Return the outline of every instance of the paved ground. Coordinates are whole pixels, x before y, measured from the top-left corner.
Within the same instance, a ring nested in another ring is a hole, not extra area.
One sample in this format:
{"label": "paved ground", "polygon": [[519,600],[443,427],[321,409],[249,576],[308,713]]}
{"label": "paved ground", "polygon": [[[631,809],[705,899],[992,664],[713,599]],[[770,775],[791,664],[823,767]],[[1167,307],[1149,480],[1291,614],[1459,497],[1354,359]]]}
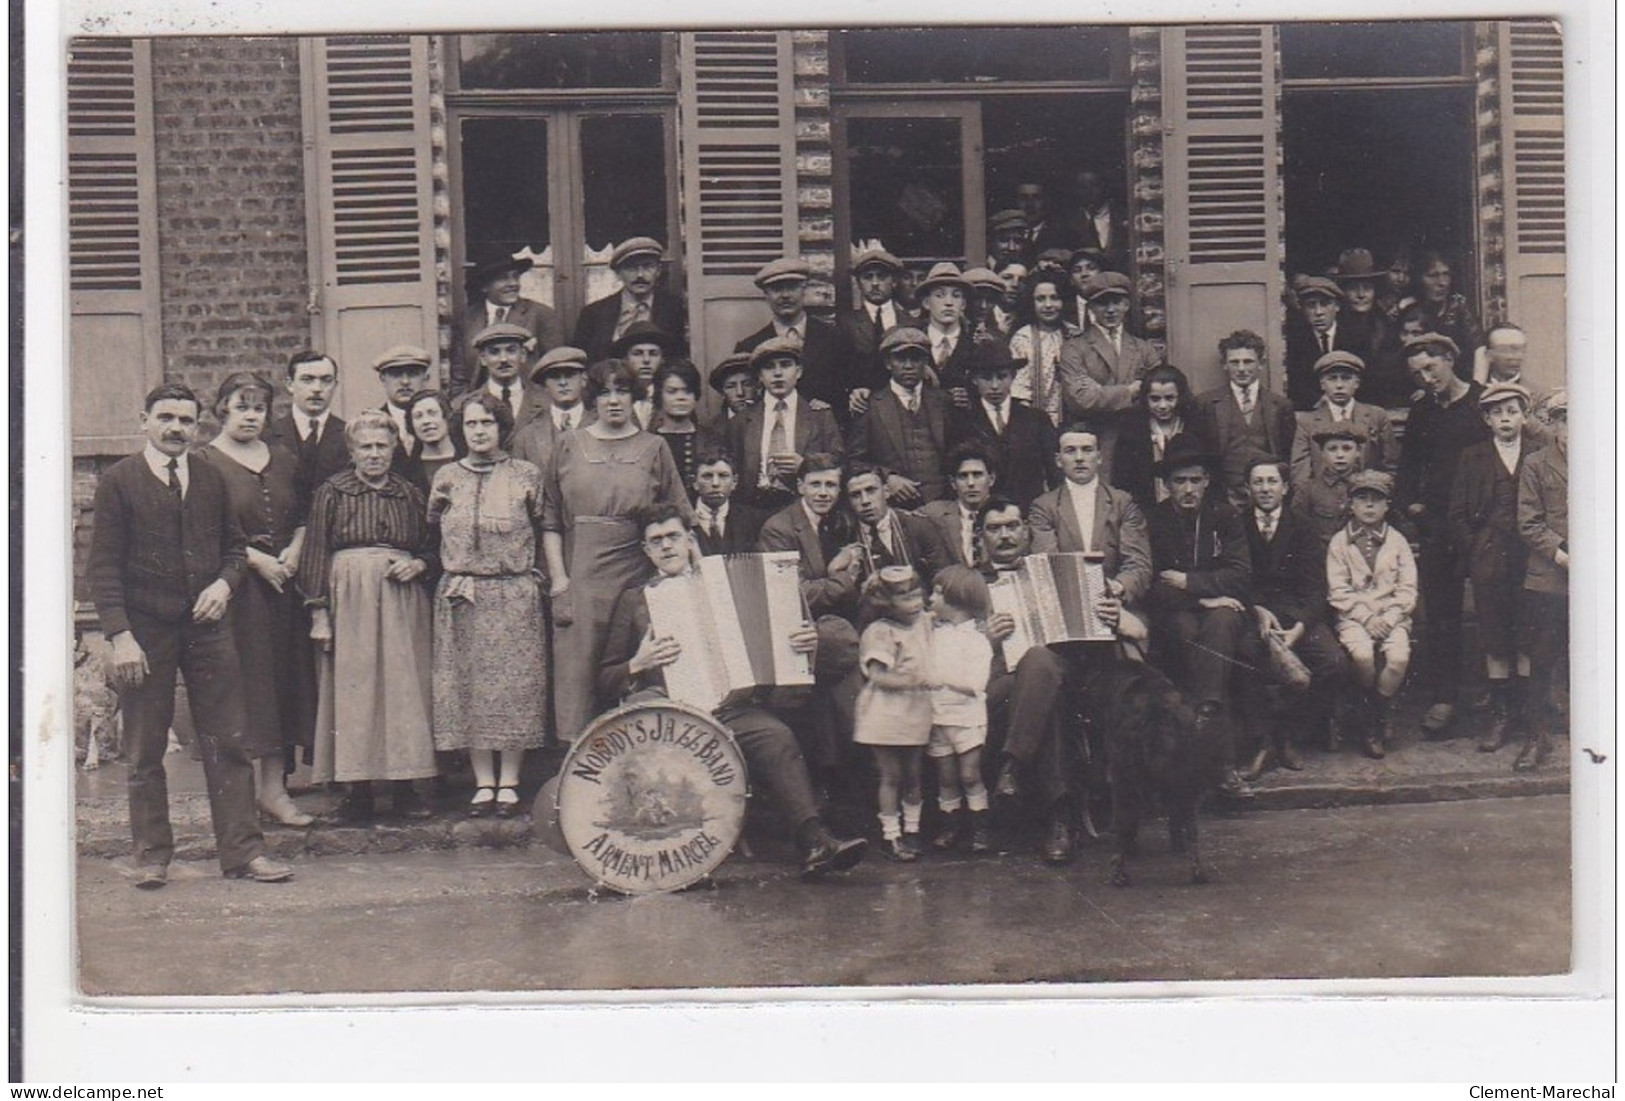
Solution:
{"label": "paved ground", "polygon": [[725,986],[1084,982],[1128,980],[1546,974],[1568,969],[1570,936],[1569,798],[1547,796],[1317,810],[1283,810],[1204,818],[1203,836],[1214,882],[1189,886],[1183,860],[1169,855],[1160,823],[1146,831],[1132,889],[1105,886],[1106,847],[1095,843],[1067,870],[1048,869],[1023,852],[987,859],[938,859],[907,867],[874,860],[830,884],[801,885],[776,850],[725,863],[712,888],[634,900],[592,894],[575,864],[542,845],[297,858],[297,880],[276,887],[222,880],[212,862],[176,862],[170,887],[150,894],[130,888],[125,861],[84,856],[78,864],[78,945],[83,987],[88,994],[260,994],[273,992],[637,989]]}

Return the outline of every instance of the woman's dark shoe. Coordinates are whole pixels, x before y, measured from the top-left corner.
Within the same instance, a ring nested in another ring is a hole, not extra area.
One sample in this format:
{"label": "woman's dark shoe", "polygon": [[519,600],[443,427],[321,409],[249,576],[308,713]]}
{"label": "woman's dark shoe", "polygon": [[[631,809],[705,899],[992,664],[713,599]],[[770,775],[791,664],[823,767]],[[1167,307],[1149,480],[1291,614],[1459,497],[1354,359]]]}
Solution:
{"label": "woman's dark shoe", "polygon": [[496,790],[495,805],[495,816],[502,819],[510,819],[516,816],[520,811],[520,805],[515,785],[499,785]]}
{"label": "woman's dark shoe", "polygon": [[469,803],[466,814],[470,818],[481,818],[489,816],[495,807],[495,791],[493,787],[487,786],[482,786],[477,788]]}
{"label": "woman's dark shoe", "polygon": [[412,821],[426,820],[433,817],[434,812],[409,781],[397,781],[392,796],[392,813],[396,818]]}
{"label": "woman's dark shoe", "polygon": [[375,817],[373,795],[370,786],[353,785],[344,796],[334,811],[334,818],[341,823],[354,824],[370,823]]}

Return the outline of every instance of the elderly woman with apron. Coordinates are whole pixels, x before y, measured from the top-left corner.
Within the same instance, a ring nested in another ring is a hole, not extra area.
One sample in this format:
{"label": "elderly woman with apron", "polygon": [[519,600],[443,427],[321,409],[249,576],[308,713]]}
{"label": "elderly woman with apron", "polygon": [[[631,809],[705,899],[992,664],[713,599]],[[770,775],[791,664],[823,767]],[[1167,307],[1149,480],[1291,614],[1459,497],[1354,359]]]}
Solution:
{"label": "elderly woman with apron", "polygon": [[573,741],[599,709],[593,693],[596,668],[615,600],[623,590],[643,578],[650,569],[632,513],[656,501],[672,503],[690,517],[689,498],[668,446],[657,436],[639,429],[632,412],[637,382],[631,367],[620,359],[595,363],[588,371],[586,397],[597,419],[559,437],[551,469],[546,474],[542,529],[553,602],[555,731],[563,742]]}

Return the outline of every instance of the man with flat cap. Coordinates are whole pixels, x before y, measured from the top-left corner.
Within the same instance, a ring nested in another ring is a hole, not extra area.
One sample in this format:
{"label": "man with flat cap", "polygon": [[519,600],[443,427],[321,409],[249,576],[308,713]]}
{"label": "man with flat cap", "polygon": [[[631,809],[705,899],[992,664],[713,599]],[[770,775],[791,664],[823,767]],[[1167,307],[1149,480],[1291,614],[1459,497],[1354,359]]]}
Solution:
{"label": "man with flat cap", "polygon": [[1325,276],[1303,276],[1293,281],[1298,310],[1288,318],[1287,331],[1286,378],[1287,397],[1295,409],[1306,411],[1314,407],[1321,394],[1314,366],[1321,357],[1334,350],[1352,351],[1369,364],[1361,337],[1340,322],[1340,314],[1345,302],[1345,293],[1337,282]]}
{"label": "man with flat cap", "polygon": [[392,460],[392,470],[409,477],[407,464],[420,444],[408,428],[407,410],[413,395],[427,387],[431,361],[427,350],[411,345],[397,345],[385,351],[374,360],[373,366],[384,392],[385,402],[380,410],[390,416],[397,428],[398,445]]}
{"label": "man with flat cap", "polygon": [[996,212],[990,217],[988,235],[991,247],[987,266],[995,270],[1008,263],[1030,264],[1036,253],[1030,242],[1031,224],[1026,214],[1021,209],[1005,209]]}
{"label": "man with flat cap", "polygon": [[526,330],[529,340],[527,352],[533,356],[562,343],[562,330],[555,311],[547,305],[521,296],[520,276],[535,265],[531,258],[517,258],[502,248],[482,253],[471,265],[465,280],[471,302],[460,318],[452,346],[454,351],[451,375],[451,390],[453,395],[477,386],[478,353],[473,340],[490,325],[506,322]]}
{"label": "man with flat cap", "polygon": [[1088,278],[1081,295],[1087,304],[1089,324],[1081,334],[1067,338],[1061,346],[1057,367],[1063,393],[1063,420],[1092,419],[1101,432],[1102,476],[1110,481],[1110,467],[1118,433],[1117,414],[1131,407],[1139,397],[1145,374],[1164,360],[1152,344],[1130,333],[1126,327],[1132,284],[1126,275],[1108,270]]}
{"label": "man with flat cap", "polygon": [[457,399],[454,408],[460,410],[475,393],[486,392],[503,402],[511,411],[516,432],[546,412],[546,399],[542,391],[525,377],[529,362],[527,344],[531,337],[529,331],[510,322],[500,322],[486,327],[472,341],[480,360],[474,388]]}
{"label": "man with flat cap", "polygon": [[727,425],[761,400],[761,387],[749,353],[734,352],[725,357],[711,372],[709,384],[722,398],[722,407],[710,427],[725,435]]}
{"label": "man with flat cap", "polygon": [[1360,468],[1393,472],[1397,466],[1398,448],[1386,409],[1356,400],[1356,394],[1363,389],[1363,377],[1367,370],[1365,362],[1352,352],[1336,350],[1321,356],[1314,367],[1323,395],[1311,411],[1297,414],[1297,426],[1291,450],[1291,478],[1293,486],[1300,485],[1317,477],[1322,464],[1319,450],[1314,444],[1315,435],[1333,424],[1348,422],[1362,429],[1366,438],[1361,457]]}
{"label": "man with flat cap", "polygon": [[799,257],[782,257],[761,267],[753,282],[762,291],[772,315],[769,323],[737,342],[735,352],[752,352],[768,340],[787,340],[799,345],[801,371],[799,390],[804,398],[826,403],[842,421],[848,416],[851,391],[864,386],[863,366],[854,355],[849,344],[835,325],[810,315],[806,309],[806,291],[812,267]]}
{"label": "man with flat cap", "polygon": [[611,356],[611,345],[636,323],[652,325],[672,337],[678,350],[686,349],[687,309],[682,299],[660,286],[665,251],[661,243],[653,238],[639,236],[623,241],[612,252],[610,266],[621,282],[621,291],[588,304],[578,317],[571,343],[586,352],[589,363]]}
{"label": "man with flat cap", "polygon": [[803,456],[817,451],[845,455],[844,439],[829,408],[815,407],[798,388],[803,368],[803,346],[791,339],[774,337],[757,344],[750,355],[763,391],[762,401],[728,423],[727,444],[738,461],[740,500],[769,514],[789,505],[795,499],[794,484]]}
{"label": "man with flat cap", "polygon": [[583,394],[587,361],[585,351],[571,346],[562,346],[546,352],[532,369],[530,376],[533,391],[539,390],[545,398],[545,408],[514,433],[510,449],[512,456],[532,463],[544,471],[551,469],[554,448],[560,436],[593,420],[593,414],[583,404]]}
{"label": "man with flat cap", "polygon": [[922,325],[919,314],[910,310],[897,296],[898,279],[906,270],[900,260],[883,249],[867,249],[854,259],[853,273],[860,293],[860,301],[838,319],[837,326],[862,364],[863,389],[872,389],[885,386],[888,377],[879,348],[880,337],[898,325]]}
{"label": "man with flat cap", "polygon": [[853,422],[851,454],[856,459],[884,467],[887,498],[899,508],[910,509],[943,498],[948,486],[942,463],[948,449],[948,427],[952,411],[950,401],[941,390],[924,386],[924,377],[931,360],[926,333],[912,326],[900,326],[883,335],[880,346],[890,378],[888,385],[872,393],[867,410]]}
{"label": "man with flat cap", "polygon": [[1453,338],[1433,331],[1404,338],[1408,366],[1423,389],[1412,403],[1399,464],[1395,500],[1415,526],[1420,539],[1418,574],[1422,605],[1425,680],[1431,700],[1420,727],[1427,738],[1445,737],[1454,718],[1462,647],[1462,621],[1466,564],[1449,523],[1449,506],[1461,458],[1469,448],[1490,438],[1491,432],[1477,406],[1484,390],[1479,383],[1463,380],[1456,371],[1461,352]]}

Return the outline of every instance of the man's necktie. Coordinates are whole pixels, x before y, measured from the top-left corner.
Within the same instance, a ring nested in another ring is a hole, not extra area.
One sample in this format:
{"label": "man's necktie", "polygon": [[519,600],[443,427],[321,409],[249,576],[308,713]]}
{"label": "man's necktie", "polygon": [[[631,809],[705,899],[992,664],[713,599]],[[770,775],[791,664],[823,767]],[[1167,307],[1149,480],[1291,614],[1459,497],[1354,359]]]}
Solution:
{"label": "man's necktie", "polygon": [[504,405],[511,410],[513,409],[511,385],[505,384],[501,386],[501,399]]}
{"label": "man's necktie", "polygon": [[1243,416],[1250,417],[1253,411],[1255,403],[1253,395],[1253,390],[1252,386],[1242,387],[1239,405]]}
{"label": "man's necktie", "polygon": [[[781,398],[776,401],[774,418],[769,437],[769,455],[764,457],[763,470],[771,470],[771,456],[787,453],[791,450],[786,424],[787,401]],[[782,483],[782,479],[775,473],[770,475],[770,481]]]}
{"label": "man's necktie", "polygon": [[934,363],[939,367],[943,366],[948,360],[952,353],[952,345],[947,335],[939,338],[934,350]]}
{"label": "man's necktie", "polygon": [[555,414],[554,421],[557,432],[567,431],[570,426],[570,417],[568,412],[560,411]]}
{"label": "man's necktie", "polygon": [[804,342],[803,336],[800,330],[796,328],[789,328],[784,335],[785,339],[789,341],[798,347],[802,346]]}
{"label": "man's necktie", "polygon": [[639,299],[634,302],[634,322],[649,322],[651,318],[651,311],[650,304],[646,301]]}
{"label": "man's necktie", "polygon": [[183,492],[178,473],[178,458],[172,457],[167,461],[168,475],[168,488],[178,502],[183,500]]}
{"label": "man's necktie", "polygon": [[498,306],[494,312],[494,323],[504,323],[507,319],[509,313],[510,307],[506,306]]}
{"label": "man's necktie", "polygon": [[1276,526],[1277,521],[1275,515],[1272,513],[1264,516],[1260,521],[1260,534],[1266,543],[1272,541]]}
{"label": "man's necktie", "polygon": [[1003,436],[1006,426],[1006,421],[1002,410],[1002,406],[994,406],[992,409],[992,417],[996,435]]}
{"label": "man's necktie", "polygon": [[1329,332],[1322,332],[1319,335],[1321,353],[1324,355],[1332,351],[1331,344],[1331,336]]}
{"label": "man's necktie", "polygon": [[910,415],[918,413],[919,397],[917,391],[910,391],[905,401],[905,405]]}

